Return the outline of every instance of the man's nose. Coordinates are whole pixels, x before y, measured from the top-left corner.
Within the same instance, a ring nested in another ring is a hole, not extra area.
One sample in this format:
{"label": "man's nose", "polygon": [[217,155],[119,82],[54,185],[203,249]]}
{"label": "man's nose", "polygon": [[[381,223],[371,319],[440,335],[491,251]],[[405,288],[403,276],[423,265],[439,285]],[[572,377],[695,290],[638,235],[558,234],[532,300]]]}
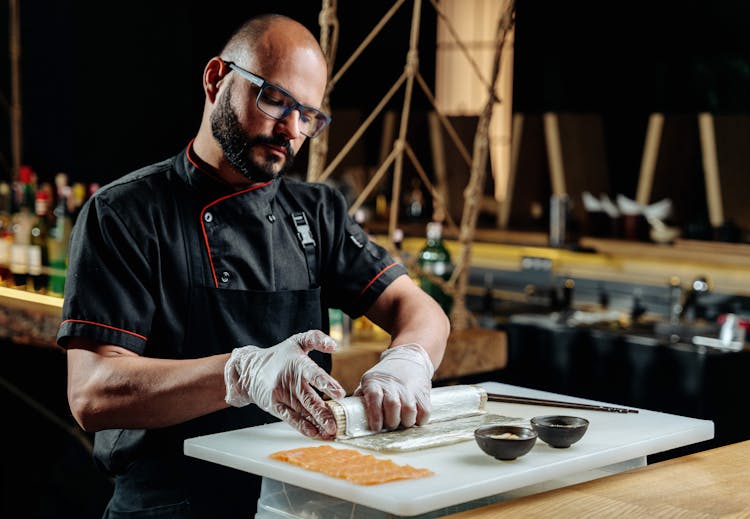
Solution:
{"label": "man's nose", "polygon": [[300,118],[301,116],[299,110],[295,109],[283,118],[278,120],[276,127],[278,133],[281,133],[291,140],[298,138],[302,135],[300,130],[301,126]]}

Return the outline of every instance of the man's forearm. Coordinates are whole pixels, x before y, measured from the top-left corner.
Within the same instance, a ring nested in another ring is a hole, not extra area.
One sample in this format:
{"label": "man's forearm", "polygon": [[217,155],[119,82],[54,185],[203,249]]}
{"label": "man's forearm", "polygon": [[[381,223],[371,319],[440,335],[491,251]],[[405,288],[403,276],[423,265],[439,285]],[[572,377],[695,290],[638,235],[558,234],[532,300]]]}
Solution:
{"label": "man's forearm", "polygon": [[440,307],[428,296],[425,300],[419,301],[412,299],[402,302],[393,324],[391,338],[391,346],[409,343],[416,343],[423,347],[432,360],[434,368],[438,368],[442,360],[450,330],[449,321]]}
{"label": "man's forearm", "polygon": [[84,430],[91,431],[113,428],[155,428],[173,425],[227,407],[224,401],[225,389],[223,367],[230,354],[219,355],[198,359],[180,360],[158,359],[129,355],[105,355],[86,349],[69,349],[68,354],[68,399],[74,416]]}
{"label": "man's forearm", "polygon": [[436,370],[442,360],[450,330],[449,320],[439,305],[428,295],[414,284],[412,280],[406,276],[402,276],[393,282],[375,302],[367,314],[373,321],[391,333],[391,345],[396,346],[400,344],[413,343],[420,344],[428,353]]}

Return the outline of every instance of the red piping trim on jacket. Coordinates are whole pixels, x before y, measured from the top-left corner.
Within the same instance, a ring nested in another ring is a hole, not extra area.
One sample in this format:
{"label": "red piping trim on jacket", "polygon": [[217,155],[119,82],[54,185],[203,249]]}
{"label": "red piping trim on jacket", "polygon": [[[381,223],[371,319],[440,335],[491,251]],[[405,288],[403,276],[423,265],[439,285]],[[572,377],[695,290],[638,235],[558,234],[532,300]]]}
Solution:
{"label": "red piping trim on jacket", "polygon": [[361,297],[372,284],[388,270],[393,267],[399,264],[398,262],[395,262],[391,264],[382,269],[371,281],[363,288],[358,297]]}
{"label": "red piping trim on jacket", "polygon": [[193,159],[191,156],[191,151],[193,151],[193,145],[195,138],[193,138],[188,144],[188,150],[186,154],[186,156],[189,162],[197,169],[205,173],[201,168]]}
{"label": "red piping trim on jacket", "polygon": [[88,324],[101,327],[106,328],[128,334],[136,337],[145,341],[148,341],[147,337],[144,336],[137,333],[126,330],[112,326],[108,325],[85,320],[71,319],[66,320],[62,321],[61,325],[67,322],[76,323]]}
{"label": "red piping trim on jacket", "polygon": [[[255,184],[246,189],[225,196],[214,201],[207,205],[202,209],[199,217],[202,231],[211,269],[213,279],[216,287],[219,287],[209,243],[204,223],[204,214],[207,209],[213,205],[231,197],[239,195],[268,185],[274,181],[272,180],[265,183],[259,184]],[[195,138],[193,138],[188,145],[187,157],[189,162],[198,170],[205,174],[209,174],[204,170],[192,159],[190,151],[193,149],[193,145]]]}
{"label": "red piping trim on jacket", "polygon": [[205,227],[204,215],[207,209],[216,204],[232,197],[240,195],[266,186],[272,183],[273,179],[261,184],[255,184],[243,190],[227,195],[215,200],[204,207],[201,211],[199,217],[202,231],[206,247],[214,283],[217,288],[219,286],[212,257],[208,238]]}

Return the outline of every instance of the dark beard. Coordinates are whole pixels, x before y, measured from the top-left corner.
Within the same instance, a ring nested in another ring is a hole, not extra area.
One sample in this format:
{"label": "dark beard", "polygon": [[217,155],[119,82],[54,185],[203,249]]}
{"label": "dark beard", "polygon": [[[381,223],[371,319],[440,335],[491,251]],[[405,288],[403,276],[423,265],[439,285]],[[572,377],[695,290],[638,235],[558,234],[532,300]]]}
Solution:
{"label": "dark beard", "polygon": [[[213,136],[219,143],[226,158],[233,167],[249,180],[256,182],[263,182],[272,180],[284,174],[292,166],[295,156],[289,141],[283,135],[267,136],[259,135],[252,137],[245,134],[241,128],[239,121],[231,106],[231,90],[227,90],[223,98],[211,116],[211,127]],[[280,159],[277,155],[269,154],[262,164],[253,163],[250,153],[253,146],[263,145],[264,144],[284,147],[285,153],[284,164],[278,172],[274,172],[274,167]]]}

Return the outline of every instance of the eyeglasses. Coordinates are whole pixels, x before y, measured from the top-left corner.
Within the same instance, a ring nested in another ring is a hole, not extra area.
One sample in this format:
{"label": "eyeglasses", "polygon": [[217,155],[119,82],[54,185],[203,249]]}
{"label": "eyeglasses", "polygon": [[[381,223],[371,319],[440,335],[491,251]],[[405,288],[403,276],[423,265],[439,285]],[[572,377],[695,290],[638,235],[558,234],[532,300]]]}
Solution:
{"label": "eyeglasses", "polygon": [[260,88],[256,101],[257,107],[265,114],[277,120],[285,119],[293,110],[298,110],[300,114],[300,132],[310,138],[317,137],[331,121],[330,117],[318,109],[300,104],[289,92],[238,66],[232,62],[225,62],[231,69],[237,72],[245,79]]}

